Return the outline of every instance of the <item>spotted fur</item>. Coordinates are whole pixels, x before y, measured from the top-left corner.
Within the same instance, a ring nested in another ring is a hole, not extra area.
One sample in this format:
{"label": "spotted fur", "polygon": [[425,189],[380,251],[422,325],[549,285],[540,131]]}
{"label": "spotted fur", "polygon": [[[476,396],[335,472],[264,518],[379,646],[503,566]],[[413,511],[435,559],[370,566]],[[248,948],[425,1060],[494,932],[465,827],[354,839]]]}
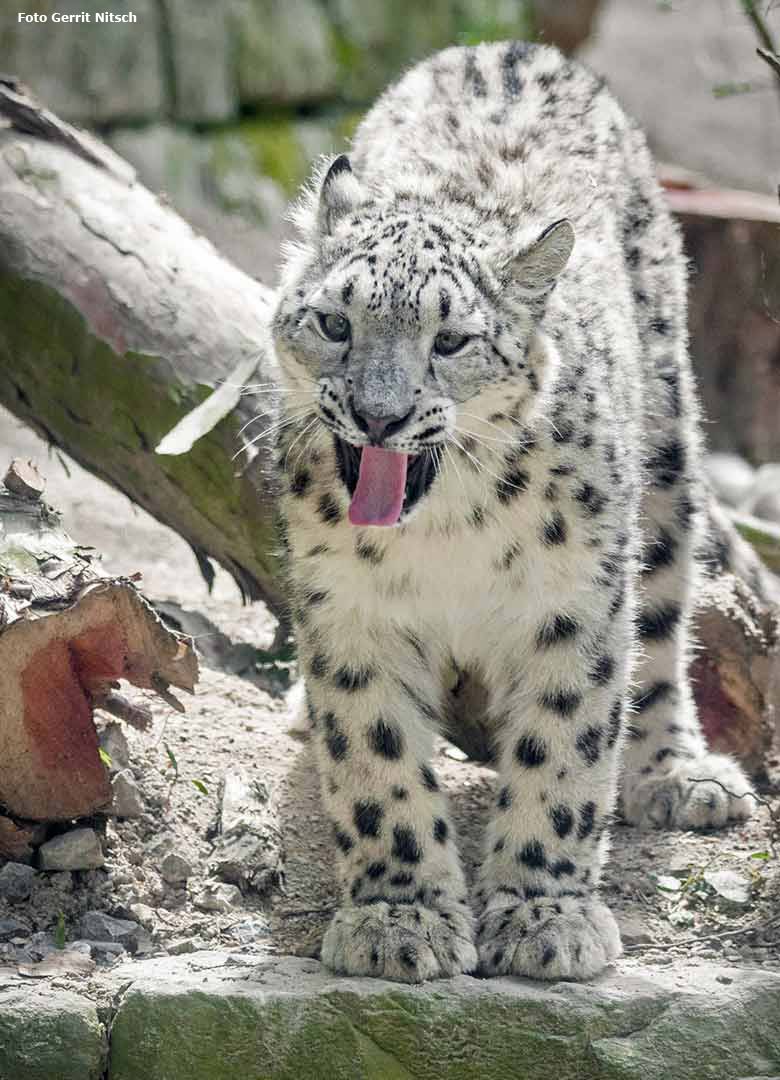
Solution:
{"label": "spotted fur", "polygon": [[[644,140],[599,80],[551,48],[507,43],[447,50],[410,71],[378,101],[358,130],[350,160],[341,156],[319,175],[298,210],[299,241],[288,250],[273,338],[285,390],[278,447],[292,605],[345,902],[324,937],[323,960],[338,971],[413,981],[466,970],[570,978],[589,978],[620,953],[616,922],[596,893],[616,803],[619,754],[625,765],[621,807],[625,821],[640,827],[708,827],[748,816],[751,802],[687,777],[712,777],[739,794],[748,788],[736,764],[705,751],[686,674],[691,601],[706,498],[700,479],[698,413],[686,350],[685,270],[678,232],[665,208]],[[469,900],[445,796],[429,763],[433,735],[443,721],[444,674],[454,663],[485,687],[498,776],[497,797],[474,894]],[[354,528],[346,517],[359,447],[375,439],[360,417],[383,417],[385,447],[413,455],[403,517],[396,528]],[[442,331],[465,343],[450,357],[436,352]]]}

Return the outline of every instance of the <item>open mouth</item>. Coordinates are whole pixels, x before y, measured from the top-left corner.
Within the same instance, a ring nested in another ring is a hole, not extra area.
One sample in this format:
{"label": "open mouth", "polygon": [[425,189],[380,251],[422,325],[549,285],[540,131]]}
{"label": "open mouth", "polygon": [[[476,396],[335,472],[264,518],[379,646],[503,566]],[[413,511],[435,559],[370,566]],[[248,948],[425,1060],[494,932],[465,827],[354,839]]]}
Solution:
{"label": "open mouth", "polygon": [[417,454],[403,454],[374,447],[356,447],[334,434],[335,449],[340,476],[351,496],[350,520],[353,524],[385,526],[397,524],[430,488],[438,469],[436,454],[427,449]]}

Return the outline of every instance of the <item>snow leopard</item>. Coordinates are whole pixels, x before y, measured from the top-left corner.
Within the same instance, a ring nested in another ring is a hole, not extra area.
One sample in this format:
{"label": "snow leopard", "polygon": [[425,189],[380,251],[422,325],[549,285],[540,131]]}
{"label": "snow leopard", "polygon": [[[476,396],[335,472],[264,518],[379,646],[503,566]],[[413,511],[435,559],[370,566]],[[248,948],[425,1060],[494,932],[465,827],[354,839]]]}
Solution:
{"label": "snow leopard", "polygon": [[[592,978],[620,955],[617,921],[598,892],[615,814],[638,829],[720,827],[750,815],[749,785],[737,763],[706,748],[688,679],[691,610],[707,497],[701,476],[699,414],[686,340],[686,268],[678,229],[667,211],[644,137],[598,78],[551,47],[512,42],[450,47],[409,70],[379,98],[358,127],[350,150],[320,167],[294,211],[298,234],[286,251],[271,333],[281,387],[275,452],[290,602],[322,790],[344,897],[325,933],[321,959],[335,972],[413,982],[470,972],[550,979]],[[448,673],[456,670],[481,689],[497,781],[477,879],[466,884],[446,797],[431,762],[436,735],[452,721]]]}

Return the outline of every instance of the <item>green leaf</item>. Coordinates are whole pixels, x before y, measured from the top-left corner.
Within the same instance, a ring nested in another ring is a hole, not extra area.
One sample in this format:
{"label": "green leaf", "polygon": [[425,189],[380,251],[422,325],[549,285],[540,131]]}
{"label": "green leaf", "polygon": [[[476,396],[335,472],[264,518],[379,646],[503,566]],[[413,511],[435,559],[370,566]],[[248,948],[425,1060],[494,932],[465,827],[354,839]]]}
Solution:
{"label": "green leaf", "polygon": [[172,767],[174,771],[174,783],[179,779],[179,768],[177,760],[172,750],[167,742],[163,744],[168,760],[168,765]]}
{"label": "green leaf", "polygon": [[750,854],[749,858],[754,859],[767,861],[771,858],[771,853],[767,851],[758,851]]}
{"label": "green leaf", "polygon": [[54,934],[54,941],[56,949],[64,949],[66,944],[66,930],[64,913],[60,912]]}
{"label": "green leaf", "polygon": [[112,760],[109,754],[101,747],[98,748],[99,756],[101,760],[106,767],[110,769],[112,766]]}
{"label": "green leaf", "polygon": [[199,792],[203,795],[208,796],[209,792],[207,787],[202,780],[192,778],[191,782]]}

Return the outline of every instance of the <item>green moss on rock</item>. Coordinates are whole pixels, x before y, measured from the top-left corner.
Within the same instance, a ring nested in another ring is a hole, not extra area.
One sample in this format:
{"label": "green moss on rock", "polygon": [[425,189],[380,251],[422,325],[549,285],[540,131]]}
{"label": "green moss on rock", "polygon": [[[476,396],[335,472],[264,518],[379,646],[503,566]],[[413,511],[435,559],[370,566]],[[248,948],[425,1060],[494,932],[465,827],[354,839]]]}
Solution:
{"label": "green moss on rock", "polygon": [[74,993],[26,984],[20,987],[0,991],[0,1079],[5,1080],[99,1080],[104,1074],[106,1047],[105,1033],[92,1003]]}

